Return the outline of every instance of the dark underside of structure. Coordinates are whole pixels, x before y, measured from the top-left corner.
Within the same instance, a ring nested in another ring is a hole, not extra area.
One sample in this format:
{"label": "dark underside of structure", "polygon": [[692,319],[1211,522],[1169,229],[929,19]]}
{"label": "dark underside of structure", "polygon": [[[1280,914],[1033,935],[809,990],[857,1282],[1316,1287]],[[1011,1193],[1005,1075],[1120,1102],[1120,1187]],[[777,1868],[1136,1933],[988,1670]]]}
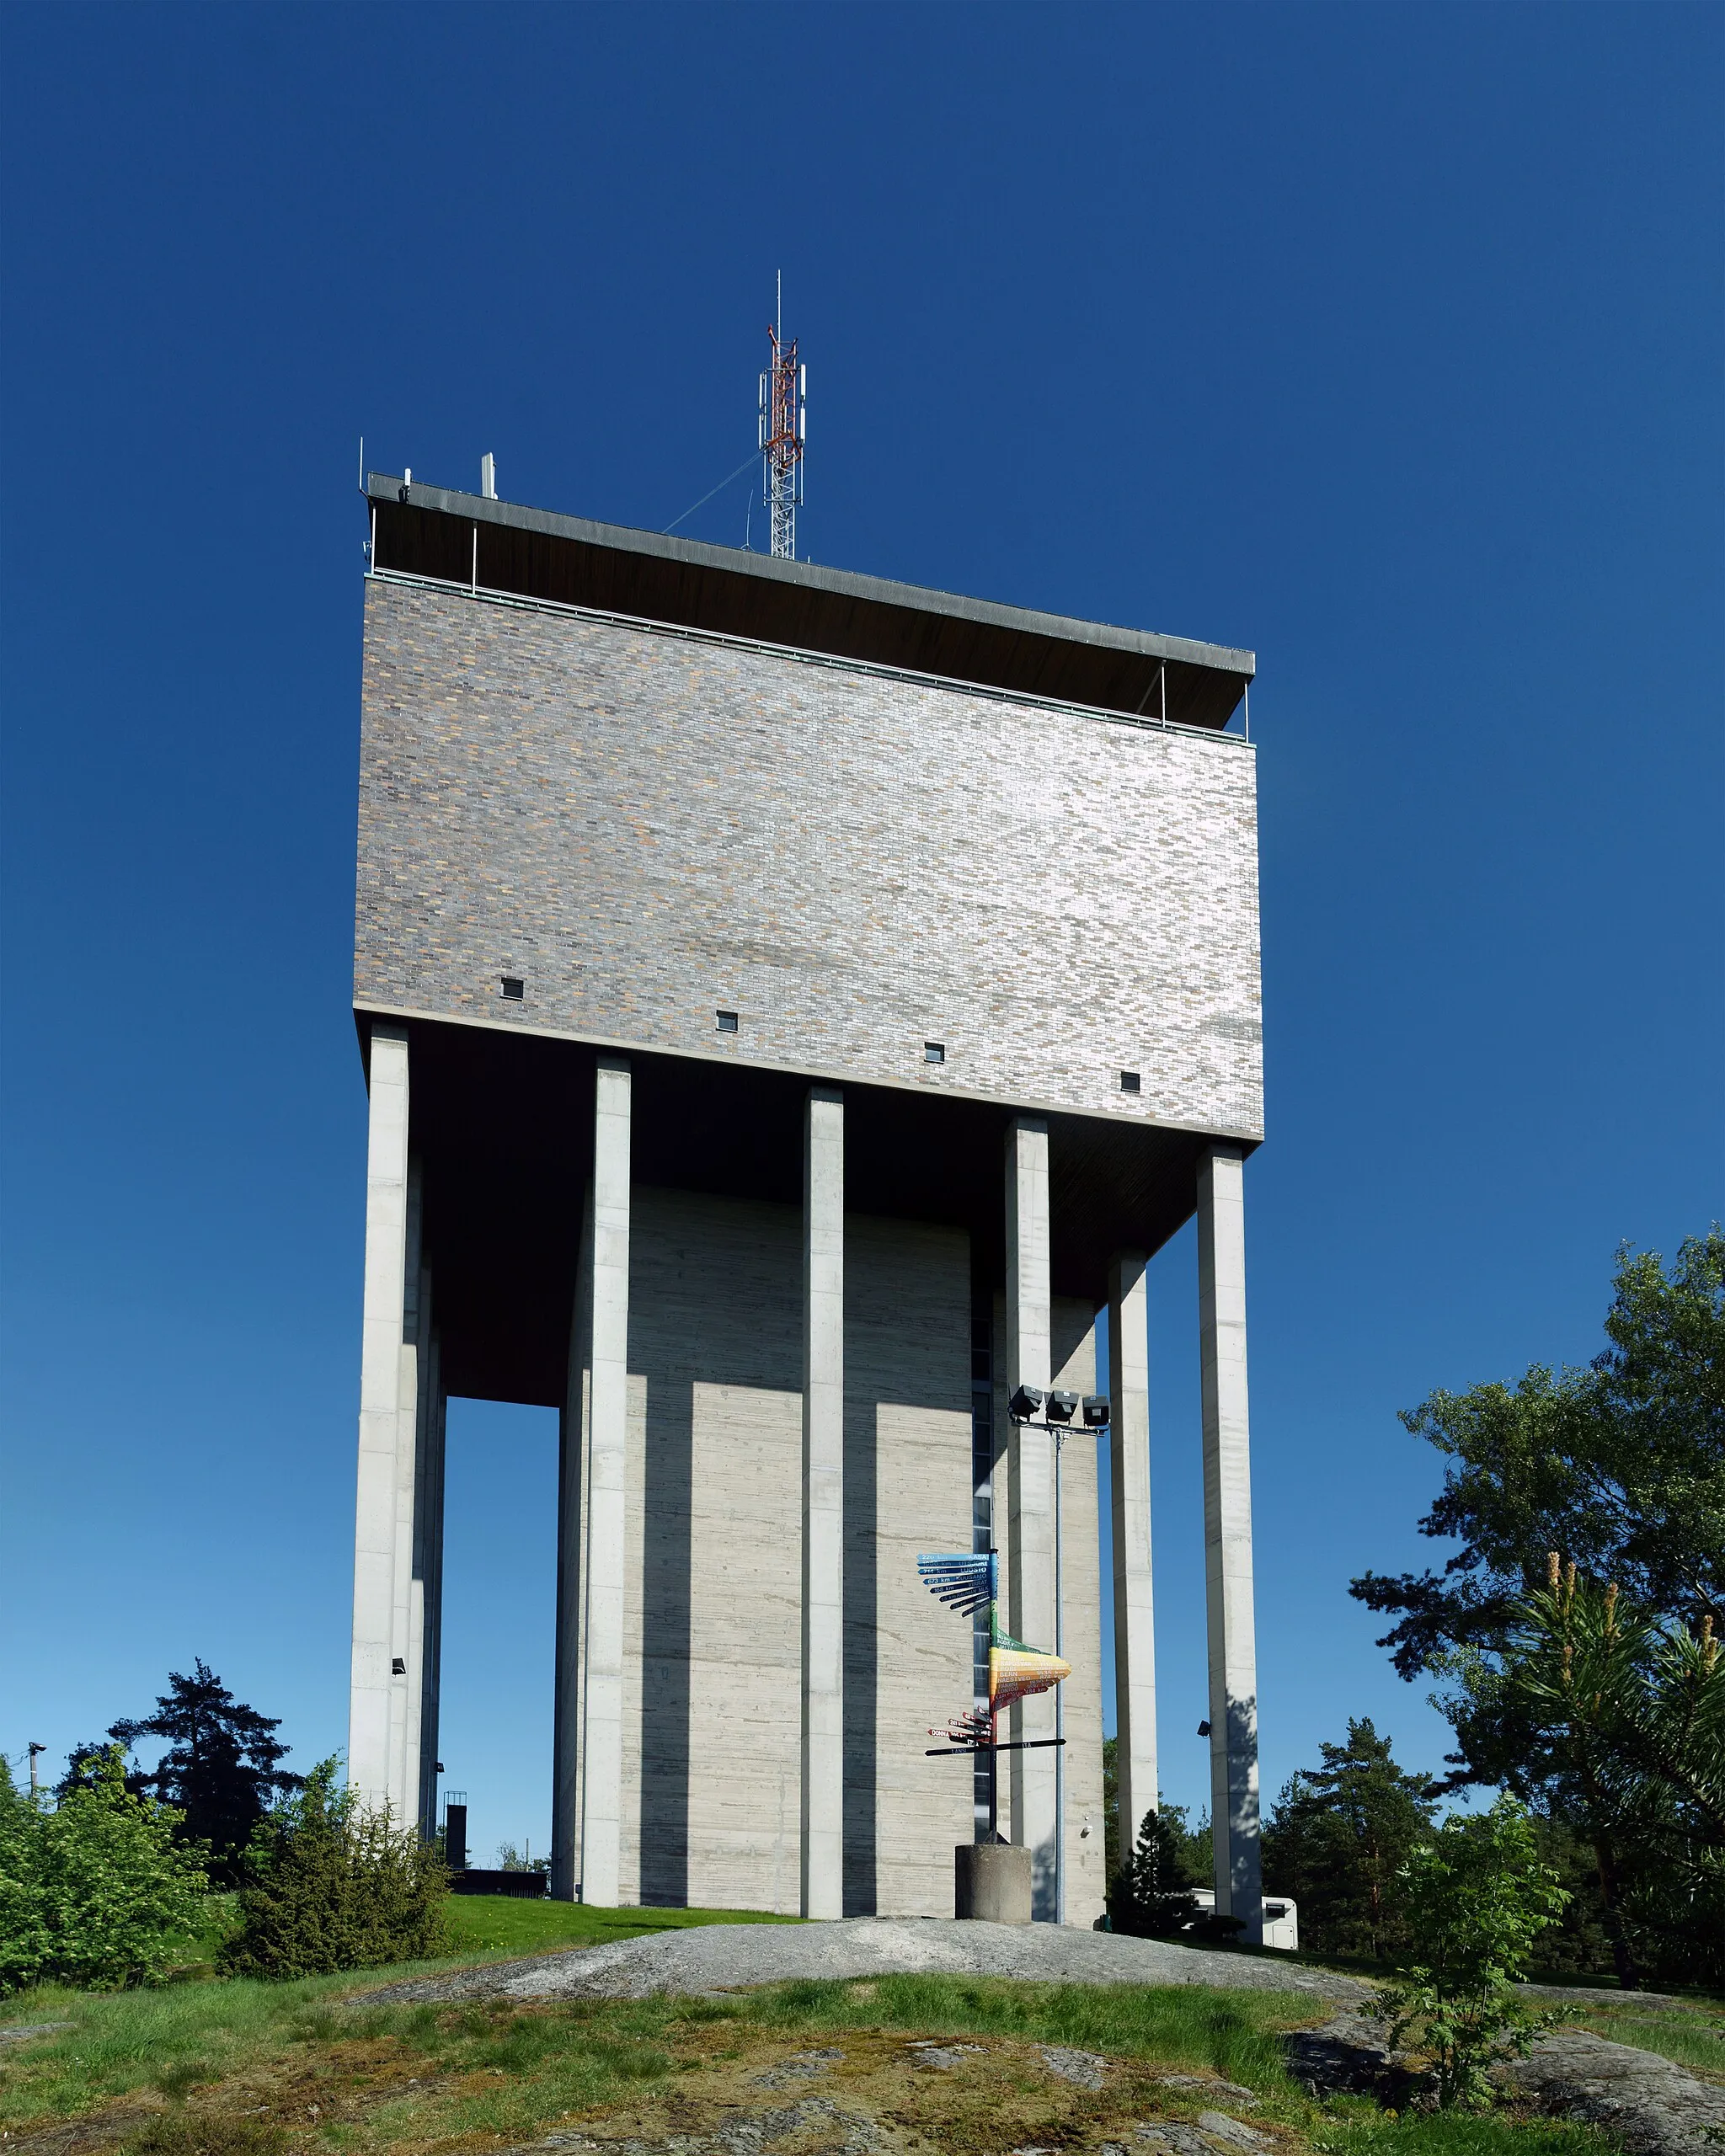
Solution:
{"label": "dark underside of structure", "polygon": [[607,612],[1085,707],[1215,731],[1226,728],[1255,670],[1250,652],[968,599],[824,567],[589,521],[371,474],[366,489],[375,522],[374,569]]}
{"label": "dark underside of structure", "polygon": [[[591,1166],[594,1049],[510,1031],[412,1021],[410,1147],[422,1164],[425,1236],[447,1390],[457,1396],[553,1406],[563,1404],[584,1196]],[[633,1050],[632,1180],[637,1184],[801,1206],[805,1077],[792,1073]],[[990,1289],[1004,1285],[1004,1156],[1011,1107],[913,1091],[854,1085],[845,1089],[846,1204],[857,1214],[964,1227],[970,1235],[974,1278]],[[1135,1123],[1050,1114],[1051,1268],[1055,1294],[1104,1302],[1109,1257],[1122,1247],[1154,1252],[1192,1215],[1202,1136]]]}

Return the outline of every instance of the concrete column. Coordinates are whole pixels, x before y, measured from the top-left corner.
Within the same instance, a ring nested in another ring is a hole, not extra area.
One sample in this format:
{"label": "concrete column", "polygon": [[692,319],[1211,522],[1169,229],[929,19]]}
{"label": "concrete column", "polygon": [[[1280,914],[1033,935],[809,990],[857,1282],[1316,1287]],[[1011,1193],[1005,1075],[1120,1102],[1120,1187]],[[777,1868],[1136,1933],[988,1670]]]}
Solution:
{"label": "concrete column", "polygon": [[580,1819],[581,1895],[584,1903],[606,1908],[618,1905],[621,1863],[629,1254],[630,1230],[631,1071],[627,1059],[600,1056],[596,1067],[590,1318],[590,1358],[585,1489],[585,1607]]}
{"label": "concrete column", "polygon": [[843,1915],[843,1668],[845,1206],[843,1095],[831,1089],[814,1087],[806,1099],[804,1139],[802,1563],[801,1913],[805,1918],[836,1919]]}
{"label": "concrete column", "polygon": [[[423,1634],[419,1662],[420,1692],[419,1740],[419,1765],[417,1814],[422,1832],[429,1839],[437,1829],[439,1784],[436,1764],[440,1737],[441,1609],[446,1400],[441,1380],[441,1345],[435,1330],[429,1334],[425,1359],[424,1436],[416,1563],[422,1588]],[[430,1306],[430,1273],[425,1275],[425,1305],[429,1315]]]}
{"label": "concrete column", "polygon": [[420,1162],[409,1153],[400,1406],[401,1430],[397,1457],[394,1576],[396,1657],[404,1663],[404,1674],[395,1677],[391,1693],[391,1810],[398,1824],[416,1821],[419,1812],[419,1769],[423,1668],[424,1608],[421,1539],[423,1485],[429,1390],[426,1381],[429,1347],[429,1278],[423,1263],[423,1179]]}
{"label": "concrete column", "polygon": [[552,1849],[549,1888],[552,1897],[574,1901],[579,1881],[580,1757],[582,1687],[583,1491],[585,1487],[590,1341],[593,1197],[590,1185],[585,1196],[577,1253],[577,1281],[572,1317],[565,1402],[560,1413]]}
{"label": "concrete column", "polygon": [[1242,1157],[1231,1148],[1217,1147],[1201,1155],[1198,1179],[1199,1300],[1212,1798],[1216,1909],[1243,1919],[1242,1939],[1257,1942],[1262,1936],[1259,1806],[1246,1331]]}
{"label": "concrete column", "polygon": [[[397,1517],[404,1379],[412,1381],[412,1353],[403,1343],[408,1251],[409,1045],[405,1028],[378,1025],[371,1030],[369,1060],[369,1123],[349,1752],[349,1780],[364,1804],[378,1809],[394,1800],[397,1764],[391,1746],[392,1697],[397,1687]],[[412,1394],[405,1419],[411,1447]]]}
{"label": "concrete column", "polygon": [[1117,1253],[1109,1271],[1108,1389],[1112,1407],[1110,1449],[1118,1789],[1123,1857],[1133,1846],[1141,1819],[1158,1801],[1150,1489],[1146,1261],[1141,1251]]}
{"label": "concrete column", "polygon": [[[1042,1118],[1018,1118],[1008,1131],[1006,1163],[1007,1363],[1006,1378],[1008,1396],[1022,1383],[1047,1391],[1052,1381],[1052,1317],[1049,1262],[1049,1145],[1047,1124]],[[1014,1635],[1038,1651],[1051,1652],[1055,1645],[1053,1451],[1048,1432],[1011,1425],[1008,1450],[1007,1559],[1009,1627]],[[1009,1753],[1012,1840],[1032,1851],[1034,1919],[1056,1921],[1056,1777],[1053,1749]],[[1011,1711],[1010,1734],[1015,1741],[1052,1738],[1055,1733],[1055,1696],[1048,1692],[1021,1703]]]}

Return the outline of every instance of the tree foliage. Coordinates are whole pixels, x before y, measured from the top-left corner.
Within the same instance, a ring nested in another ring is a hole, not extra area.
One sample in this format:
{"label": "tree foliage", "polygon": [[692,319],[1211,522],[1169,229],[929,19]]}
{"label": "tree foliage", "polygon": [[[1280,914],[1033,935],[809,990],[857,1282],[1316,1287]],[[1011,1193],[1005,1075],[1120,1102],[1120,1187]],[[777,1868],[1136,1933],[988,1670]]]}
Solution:
{"label": "tree foliage", "polygon": [[86,1988],[107,1988],[158,1980],[170,1962],[178,1940],[200,1922],[208,1882],[197,1846],[185,1844],[175,1812],[127,1788],[121,1754],[116,1746],[94,1758],[83,1783],[54,1802],[17,1788],[5,1760],[0,1758],[0,1993],[50,1980]]}
{"label": "tree foliage", "polygon": [[1418,1957],[1381,1996],[1375,2009],[1390,2022],[1392,2047],[1414,2035],[1430,2062],[1439,2102],[1445,2107],[1480,2108],[1491,2100],[1490,2068],[1509,2057],[1525,2052],[1535,2034],[1555,2017],[1528,2015],[1514,1991],[1540,1935],[1559,1914],[1567,1897],[1540,1856],[1532,1820],[1519,1801],[1506,1794],[1485,1815],[1455,1815],[1413,1849],[1402,1870],[1405,1904]]}
{"label": "tree foliage", "polygon": [[[190,1678],[170,1671],[169,1687],[149,1716],[117,1721],[108,1732],[108,1741],[130,1749],[142,1738],[164,1740],[168,1748],[153,1768],[131,1770],[126,1782],[135,1795],[150,1794],[182,1815],[184,1837],[206,1846],[212,1876],[222,1886],[238,1883],[240,1856],[270,1804],[301,1786],[301,1778],[278,1766],[289,1749],[274,1737],[280,1722],[237,1700],[200,1657]],[[63,1795],[88,1780],[88,1762],[105,1749],[99,1745],[73,1752],[58,1791]]]}
{"label": "tree foliage", "polygon": [[[1540,1588],[1546,1550],[1562,1550],[1594,1578],[1616,1580],[1626,1599],[1655,1616],[1725,1625],[1725,1235],[1717,1225],[1706,1235],[1685,1240],[1669,1271],[1657,1253],[1619,1252],[1605,1352],[1581,1370],[1533,1366],[1516,1385],[1482,1384],[1460,1394],[1439,1390],[1401,1418],[1410,1432],[1434,1444],[1446,1460],[1443,1492],[1420,1524],[1421,1533],[1461,1544],[1441,1570],[1389,1577],[1369,1572],[1351,1582],[1354,1596],[1396,1620],[1384,1639],[1402,1675],[1412,1678],[1448,1650],[1498,1646],[1525,1597]],[[1482,1754],[1466,1756],[1461,1779],[1494,1782],[1519,1733],[1478,1729]]]}
{"label": "tree foliage", "polygon": [[1694,1629],[1628,1605],[1615,1585],[1591,1583],[1551,1552],[1546,1584],[1520,1604],[1499,1653],[1458,1649],[1440,1664],[1455,1686],[1440,1701],[1466,1744],[1472,1723],[1523,1728],[1530,1738],[1526,1758],[1507,1777],[1574,1824],[1592,1847],[1604,1921],[1620,1982],[1634,1985],[1646,1971],[1669,1979],[1712,1983],[1725,1977],[1725,1672],[1710,1614]]}
{"label": "tree foliage", "polygon": [[1187,1929],[1199,1919],[1200,1910],[1192,1890],[1197,1881],[1192,1877],[1183,1817],[1175,1806],[1146,1812],[1133,1852],[1114,1874],[1107,1900],[1111,1929],[1135,1937],[1172,1937]]}
{"label": "tree foliage", "polygon": [[354,1791],[336,1787],[337,1761],[320,1762],[302,1785],[259,1822],[244,1859],[238,1928],[221,1949],[221,1964],[227,1973],[283,1979],[432,1956],[444,1945],[448,1876],[440,1849],[382,1812],[368,1812],[358,1804]]}
{"label": "tree foliage", "polygon": [[1399,1956],[1410,1944],[1400,1872],[1413,1849],[1430,1830],[1439,1785],[1431,1777],[1404,1769],[1392,1757],[1391,1743],[1369,1720],[1349,1721],[1346,1744],[1322,1744],[1322,1766],[1296,1774],[1286,1785],[1263,1828],[1263,1876],[1277,1892],[1291,1895],[1299,1903],[1301,1944],[1311,1951],[1384,1961]]}

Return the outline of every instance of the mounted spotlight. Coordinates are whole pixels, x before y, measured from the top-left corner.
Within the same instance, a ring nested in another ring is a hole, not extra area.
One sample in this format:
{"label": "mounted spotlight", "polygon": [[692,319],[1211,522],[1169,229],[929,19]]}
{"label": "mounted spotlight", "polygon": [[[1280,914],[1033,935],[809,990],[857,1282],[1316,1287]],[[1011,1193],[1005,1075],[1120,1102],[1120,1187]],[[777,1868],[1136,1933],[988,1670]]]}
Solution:
{"label": "mounted spotlight", "polygon": [[1111,1422],[1110,1403],[1107,1396],[1098,1395],[1086,1396],[1082,1402],[1083,1423],[1088,1428],[1097,1429],[1108,1427]]}
{"label": "mounted spotlight", "polygon": [[1079,1396],[1074,1392],[1058,1390],[1048,1394],[1046,1403],[1047,1420],[1051,1423],[1066,1424],[1071,1422],[1079,1406]]}
{"label": "mounted spotlight", "polygon": [[1028,1422],[1033,1420],[1044,1404],[1044,1396],[1038,1388],[1021,1384],[1012,1396],[1009,1403],[1009,1415],[1015,1422]]}

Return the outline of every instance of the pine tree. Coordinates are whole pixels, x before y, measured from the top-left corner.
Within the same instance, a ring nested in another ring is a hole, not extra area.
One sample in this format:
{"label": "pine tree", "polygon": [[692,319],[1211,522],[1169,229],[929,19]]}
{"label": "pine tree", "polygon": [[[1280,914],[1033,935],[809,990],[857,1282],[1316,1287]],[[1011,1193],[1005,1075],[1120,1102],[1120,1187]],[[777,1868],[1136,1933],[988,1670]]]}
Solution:
{"label": "pine tree", "polygon": [[[156,1711],[147,1717],[119,1721],[110,1726],[109,1739],[130,1749],[142,1738],[166,1739],[168,1748],[155,1767],[128,1774],[126,1785],[136,1795],[148,1794],[184,1815],[180,1830],[185,1838],[209,1845],[211,1882],[221,1887],[238,1882],[240,1855],[272,1801],[302,1786],[302,1778],[278,1768],[289,1748],[273,1736],[280,1723],[238,1701],[200,1657],[190,1678],[170,1671],[169,1690],[158,1698]],[[72,1755],[61,1790],[88,1785],[88,1756],[104,1748],[92,1747]]]}
{"label": "pine tree", "polygon": [[1110,1924],[1114,1931],[1134,1936],[1172,1937],[1198,1919],[1199,1912],[1188,1876],[1186,1836],[1172,1808],[1146,1812],[1133,1853],[1116,1874],[1107,1900]]}
{"label": "pine tree", "polygon": [[1296,1774],[1286,1785],[1264,1829],[1264,1877],[1299,1905],[1302,1945],[1320,1951],[1386,1961],[1408,1943],[1398,1873],[1413,1848],[1429,1830],[1439,1785],[1430,1776],[1407,1771],[1392,1759],[1390,1739],[1379,1737],[1371,1720],[1349,1721],[1346,1745],[1322,1744],[1321,1768]]}

